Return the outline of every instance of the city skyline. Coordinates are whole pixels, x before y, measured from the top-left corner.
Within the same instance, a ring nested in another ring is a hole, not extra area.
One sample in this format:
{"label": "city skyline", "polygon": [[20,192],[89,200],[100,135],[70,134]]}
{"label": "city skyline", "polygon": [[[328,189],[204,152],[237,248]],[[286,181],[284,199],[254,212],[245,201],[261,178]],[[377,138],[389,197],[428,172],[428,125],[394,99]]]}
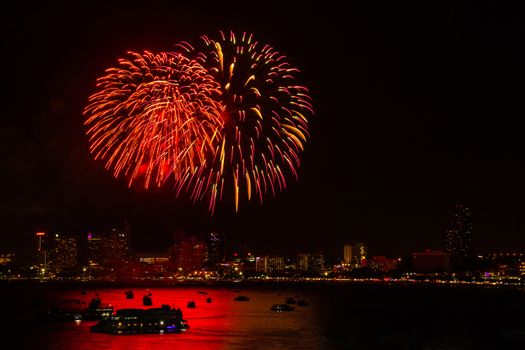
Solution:
{"label": "city skyline", "polygon": [[444,235],[443,250],[427,249],[399,257],[389,257],[370,252],[364,242],[345,243],[342,247],[343,256],[331,256],[322,251],[296,251],[292,253],[262,252],[245,245],[234,242],[227,247],[227,237],[223,233],[211,232],[205,235],[192,235],[179,230],[174,233],[170,245],[154,251],[135,250],[130,246],[129,225],[102,233],[90,233],[82,238],[54,233],[36,232],[33,251],[30,257],[24,257],[9,253],[0,254],[0,279],[15,280],[122,281],[219,280],[264,280],[268,278],[284,278],[289,281],[298,281],[304,278],[328,281],[341,280],[366,280],[375,282],[416,280],[453,283],[457,278],[466,283],[519,283],[525,272],[525,253],[493,252],[481,255],[471,250],[469,237],[470,231],[469,208],[458,205],[447,230]]}
{"label": "city skyline", "polygon": [[[84,232],[65,232],[53,229],[42,230],[35,233],[39,248],[42,244],[42,239],[46,239],[59,236],[66,240],[74,239],[84,253],[84,259],[90,241],[121,232],[126,238],[126,245],[131,252],[158,253],[166,253],[184,237],[191,237],[198,240],[207,240],[211,237],[221,237],[222,249],[226,249],[223,254],[230,256],[237,253],[250,251],[254,255],[262,256],[266,255],[277,256],[294,256],[305,253],[322,253],[328,258],[342,261],[348,264],[347,258],[348,254],[355,255],[351,249],[357,249],[361,257],[381,256],[391,258],[406,258],[418,252],[431,251],[449,255],[452,265],[457,268],[464,268],[475,256],[483,256],[496,253],[523,253],[520,249],[510,248],[502,250],[493,249],[489,250],[480,250],[473,247],[472,222],[470,208],[461,204],[457,204],[441,234],[442,241],[440,245],[428,246],[421,245],[412,250],[401,251],[397,254],[389,254],[379,250],[375,247],[370,248],[366,240],[352,239],[343,240],[313,247],[297,246],[284,249],[272,245],[258,246],[251,244],[247,244],[246,240],[237,240],[222,229],[213,229],[209,231],[186,231],[179,228],[173,228],[162,235],[162,240],[145,241],[133,235],[134,230],[127,220],[118,224],[109,226],[101,229]],[[0,251],[0,253],[14,253],[23,258],[31,258],[34,254],[34,244],[32,240],[21,249],[8,251]]]}
{"label": "city skyline", "polygon": [[[458,202],[472,208],[472,244],[475,251],[525,250],[524,164],[522,131],[524,52],[518,34],[523,25],[517,13],[505,8],[480,5],[415,4],[374,6],[354,3],[348,10],[337,9],[337,5],[301,3],[258,5],[256,17],[250,16],[254,9],[246,5],[226,4],[220,8],[204,2],[197,10],[185,3],[174,7],[162,2],[146,10],[128,6],[86,7],[83,16],[69,5],[21,4],[2,24],[9,33],[7,45],[12,67],[7,73],[8,90],[4,104],[1,143],[3,168],[0,249],[8,251],[22,249],[39,229],[66,233],[100,231],[127,219],[133,222],[135,243],[144,247],[170,239],[169,232],[175,228],[200,233],[220,228],[235,240],[256,247],[288,251],[298,246],[308,251],[320,247],[332,252],[348,241],[362,241],[379,255],[396,256],[428,248],[440,250],[444,231]],[[177,197],[171,188],[152,189],[128,188],[125,179],[115,179],[90,155],[81,114],[98,76],[127,51],[163,50],[183,39],[230,29],[252,32],[260,41],[270,43],[298,66],[313,98],[315,114],[311,120],[311,139],[305,146],[298,182],[291,178],[287,189],[274,197],[265,198],[262,205],[252,201],[235,213],[227,202],[211,218],[205,206]]]}

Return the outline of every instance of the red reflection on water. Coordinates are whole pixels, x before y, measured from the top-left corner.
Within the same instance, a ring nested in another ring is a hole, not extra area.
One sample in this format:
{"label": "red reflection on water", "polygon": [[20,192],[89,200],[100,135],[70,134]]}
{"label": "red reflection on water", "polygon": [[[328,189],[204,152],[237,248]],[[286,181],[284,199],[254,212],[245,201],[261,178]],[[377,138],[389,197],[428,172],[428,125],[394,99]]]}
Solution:
{"label": "red reflection on water", "polygon": [[[188,321],[189,329],[181,333],[157,334],[115,335],[91,332],[90,328],[97,322],[83,320],[77,324],[73,322],[35,324],[32,329],[15,327],[20,342],[29,344],[18,348],[23,349],[81,350],[132,349],[142,350],[153,349],[183,349],[200,350],[268,348],[275,350],[283,350],[311,348],[312,342],[320,342],[320,328],[313,307],[300,308],[290,313],[276,313],[269,310],[273,304],[284,302],[285,295],[277,292],[251,289],[239,291],[228,287],[210,286],[207,290],[202,287],[175,286],[160,288],[133,287],[134,299],[126,299],[127,287],[91,289],[82,294],[81,289],[69,290],[42,287],[39,292],[30,293],[33,299],[45,299],[46,305],[51,305],[61,300],[78,299],[88,304],[92,298],[98,297],[103,304],[112,304],[116,309],[161,307],[162,303],[182,310],[184,319]],[[23,324],[27,314],[36,310],[21,311],[18,307],[12,309],[11,313],[16,319],[11,325]],[[143,306],[143,296],[151,293],[152,306]],[[238,302],[233,299],[240,294],[248,296],[250,301]],[[188,308],[187,303],[191,300],[195,301],[196,308]],[[27,300],[26,306],[33,302],[21,295],[19,301]],[[205,301],[211,297],[211,304]]]}
{"label": "red reflection on water", "polygon": [[[61,297],[82,299],[87,303],[94,297],[99,297],[103,303],[112,304],[116,310],[126,308],[142,308],[159,307],[165,303],[173,308],[180,308],[183,313],[183,318],[188,321],[190,327],[187,331],[177,334],[108,335],[90,332],[89,328],[96,322],[83,321],[76,327],[82,332],[82,336],[76,332],[61,335],[59,341],[60,345],[67,343],[76,345],[72,348],[78,350],[97,349],[133,349],[142,350],[165,347],[191,349],[223,349],[225,330],[231,329],[231,313],[235,295],[232,291],[226,290],[207,291],[191,288],[133,288],[134,298],[128,299],[125,293],[127,289],[105,289],[88,291],[85,295],[75,292],[69,292]],[[143,296],[151,294],[152,306],[143,306]],[[187,302],[193,300],[196,304],[196,308],[187,308]],[[206,302],[207,298],[211,298],[211,303]]]}

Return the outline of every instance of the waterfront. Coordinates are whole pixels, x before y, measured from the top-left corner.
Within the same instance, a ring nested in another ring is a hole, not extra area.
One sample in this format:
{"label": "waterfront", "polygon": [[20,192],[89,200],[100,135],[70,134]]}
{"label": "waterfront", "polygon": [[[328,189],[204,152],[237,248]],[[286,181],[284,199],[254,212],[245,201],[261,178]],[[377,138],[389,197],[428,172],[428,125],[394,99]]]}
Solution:
{"label": "waterfront", "polygon": [[[482,349],[486,348],[515,349],[525,338],[525,322],[522,316],[525,311],[525,291],[521,288],[423,285],[323,284],[247,284],[180,286],[141,285],[133,287],[135,299],[126,299],[125,292],[129,286],[107,286],[87,285],[84,289],[77,285],[34,283],[6,283],[1,286],[3,317],[2,331],[9,337],[13,349],[57,349],[61,350],[114,349],[161,349],[166,348],[189,349],[436,349]],[[142,295],[152,293],[153,308],[165,304],[181,308],[190,326],[188,331],[178,334],[158,334],[119,336],[93,333],[89,330],[95,321],[83,321],[79,323],[38,323],[35,319],[36,312],[64,299],[79,299],[88,302],[97,292],[102,301],[113,304],[116,308],[142,307]],[[309,306],[296,306],[293,312],[274,313],[269,308],[276,303],[283,303],[286,297],[302,298],[309,302]],[[240,294],[250,297],[249,302],[238,302],[233,299]],[[194,300],[198,307],[191,309],[186,307],[188,300]],[[211,303],[204,302],[208,297],[213,299]]]}

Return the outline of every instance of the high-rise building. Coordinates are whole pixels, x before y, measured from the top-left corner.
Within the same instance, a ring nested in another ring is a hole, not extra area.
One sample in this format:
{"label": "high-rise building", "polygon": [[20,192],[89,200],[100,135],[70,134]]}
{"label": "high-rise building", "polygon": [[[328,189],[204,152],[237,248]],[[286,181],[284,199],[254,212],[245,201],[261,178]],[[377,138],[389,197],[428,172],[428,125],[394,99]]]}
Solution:
{"label": "high-rise building", "polygon": [[128,260],[129,251],[129,247],[128,243],[129,239],[127,232],[125,230],[115,229],[114,227],[106,237],[106,244],[105,249],[107,257],[107,261],[112,264],[116,264],[121,263]]}
{"label": "high-rise building", "polygon": [[345,244],[343,248],[343,266],[350,268],[356,268],[364,266],[366,263],[367,251],[366,246],[362,243],[353,243],[351,244]]}
{"label": "high-rise building", "polygon": [[106,265],[104,247],[104,240],[102,236],[97,236],[90,232],[87,237],[87,257],[88,265],[92,267],[97,267],[101,266]]}
{"label": "high-rise building", "polygon": [[45,232],[36,232],[37,242],[37,250],[42,250],[44,248],[43,244],[44,242]]}
{"label": "high-rise building", "polygon": [[318,273],[324,270],[324,257],[323,253],[319,252],[320,253],[303,253],[297,255],[297,270],[302,271],[314,272]]}
{"label": "high-rise building", "polygon": [[462,268],[467,260],[472,256],[472,220],[470,208],[461,204],[457,204],[454,213],[450,222],[444,233],[443,242],[443,248],[450,256],[451,264],[453,268]]}
{"label": "high-rise building", "polygon": [[97,234],[89,233],[87,239],[88,264],[91,266],[114,267],[127,261],[129,258],[128,234],[125,230],[113,229],[108,233],[101,233]]}
{"label": "high-rise building", "polygon": [[170,249],[170,258],[173,265],[176,269],[185,273],[193,271],[201,270],[204,264],[206,246],[205,241],[195,236],[189,236],[181,235]]}
{"label": "high-rise building", "polygon": [[45,273],[47,268],[47,252],[45,248],[45,237],[46,233],[44,232],[36,232],[37,244],[35,255],[35,263],[38,268],[39,268],[40,272]]}
{"label": "high-rise building", "polygon": [[55,272],[60,272],[67,269],[73,268],[77,265],[78,251],[78,238],[73,236],[68,236],[56,233],[57,234],[51,234],[46,242],[47,258],[47,266]]}
{"label": "high-rise building", "polygon": [[53,234],[48,234],[44,232],[37,232],[36,235],[37,239],[36,256],[36,265],[40,270],[41,273],[46,274],[49,272],[53,273],[57,273],[69,268],[73,268],[77,265],[78,251],[78,238],[57,233]]}
{"label": "high-rise building", "polygon": [[225,239],[223,234],[218,232],[210,232],[206,240],[205,262],[206,266],[210,268],[214,268],[225,260]]}
{"label": "high-rise building", "polygon": [[285,267],[284,262],[285,262],[285,258],[281,256],[270,256],[269,255],[262,257],[256,257],[256,271],[263,272],[267,274],[270,274],[284,271]]}

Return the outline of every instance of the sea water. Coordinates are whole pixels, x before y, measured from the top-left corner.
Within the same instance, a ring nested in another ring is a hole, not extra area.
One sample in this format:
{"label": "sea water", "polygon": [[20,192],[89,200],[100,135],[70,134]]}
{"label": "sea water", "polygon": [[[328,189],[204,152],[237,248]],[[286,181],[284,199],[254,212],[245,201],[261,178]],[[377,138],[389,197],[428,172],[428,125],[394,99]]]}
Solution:
{"label": "sea water", "polygon": [[[517,287],[510,288],[474,286],[413,285],[366,283],[309,283],[287,285],[275,283],[187,286],[183,285],[87,286],[41,283],[1,283],[3,349],[15,350],[36,349],[65,350],[146,349],[268,349],[272,350],[305,349],[523,349],[525,342],[525,291]],[[190,327],[187,331],[176,334],[111,335],[91,332],[90,328],[96,321],[42,323],[35,317],[38,312],[66,299],[78,299],[87,303],[96,296],[117,308],[143,308],[142,297],[151,292],[154,308],[166,304],[181,310]],[[306,300],[309,304],[305,306],[292,305],[296,309],[288,312],[272,312],[271,305],[282,303],[289,297]],[[237,295],[249,296],[249,301],[234,301]],[[134,299],[127,299],[125,292],[130,289],[134,291]],[[196,301],[196,308],[186,308],[189,300]],[[211,304],[205,301],[211,297]]]}

